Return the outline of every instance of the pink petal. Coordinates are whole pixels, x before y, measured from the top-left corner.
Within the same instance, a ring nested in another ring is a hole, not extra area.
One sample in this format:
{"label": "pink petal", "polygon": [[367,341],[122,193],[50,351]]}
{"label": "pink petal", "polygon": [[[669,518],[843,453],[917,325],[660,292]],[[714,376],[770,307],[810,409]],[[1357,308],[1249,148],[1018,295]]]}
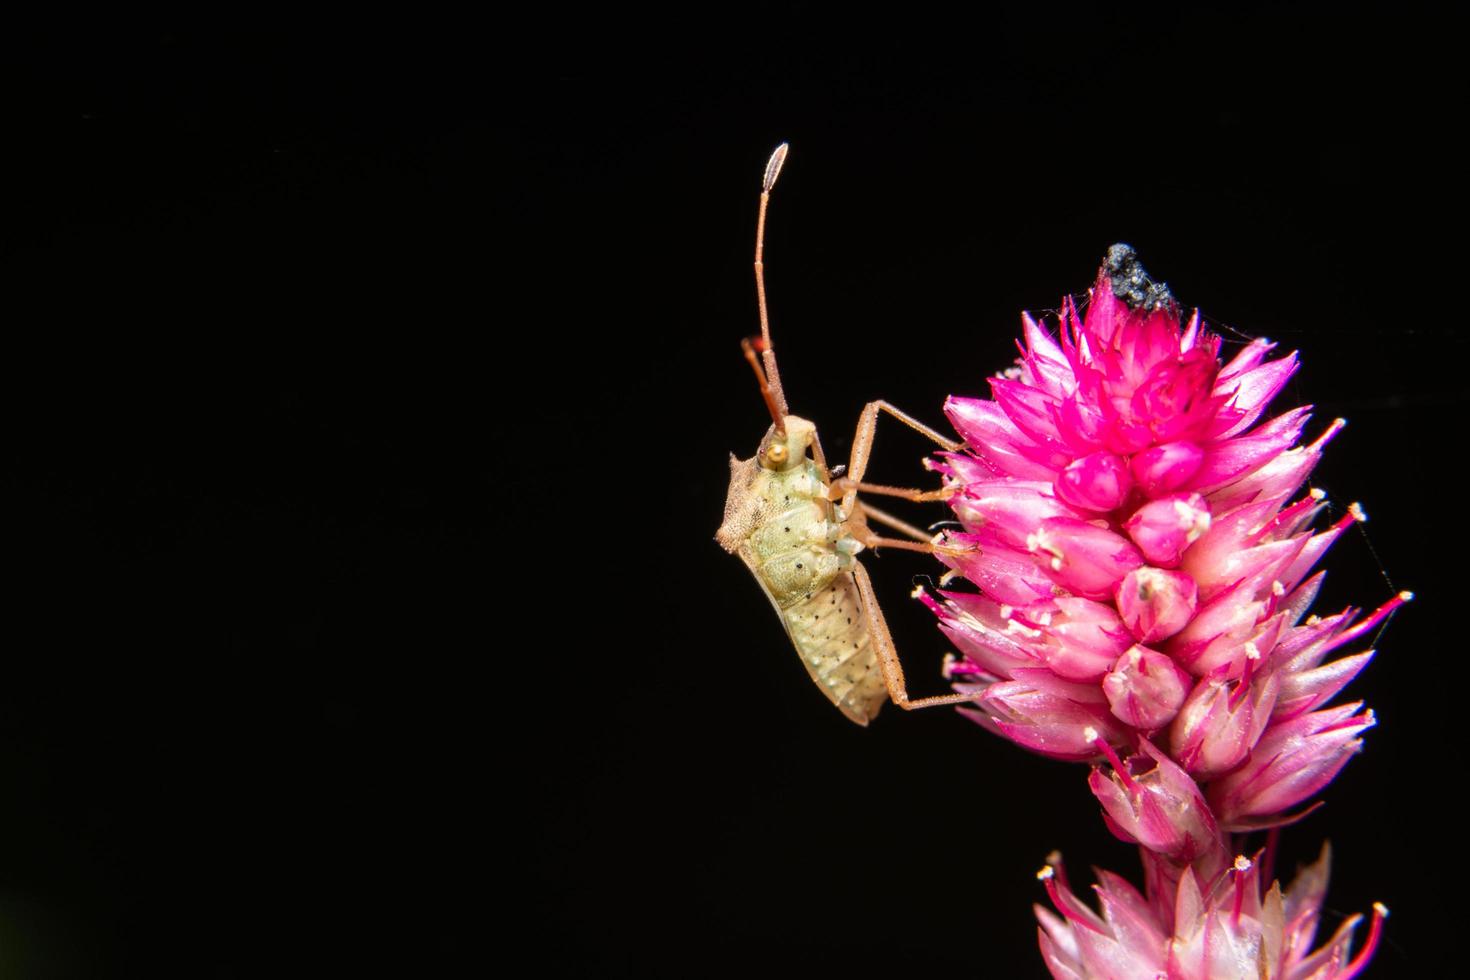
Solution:
{"label": "pink petal", "polygon": [[1163,640],[1180,631],[1194,615],[1198,601],[1197,588],[1192,578],[1184,572],[1172,572],[1144,565],[1128,573],[1117,588],[1116,599],[1122,622],[1139,643],[1148,644]]}
{"label": "pink petal", "polygon": [[1053,517],[1043,521],[1039,530],[1028,539],[1028,547],[1043,558],[1044,570],[1060,586],[1075,594],[1098,600],[1110,598],[1127,572],[1145,563],[1142,556],[1127,540],[1107,529],[1085,521],[1064,517]]}
{"label": "pink petal", "polygon": [[1127,463],[1120,457],[1111,453],[1097,452],[1074,460],[1061,473],[1055,484],[1056,495],[1066,503],[1081,510],[1107,513],[1121,505],[1132,488],[1133,480]]}

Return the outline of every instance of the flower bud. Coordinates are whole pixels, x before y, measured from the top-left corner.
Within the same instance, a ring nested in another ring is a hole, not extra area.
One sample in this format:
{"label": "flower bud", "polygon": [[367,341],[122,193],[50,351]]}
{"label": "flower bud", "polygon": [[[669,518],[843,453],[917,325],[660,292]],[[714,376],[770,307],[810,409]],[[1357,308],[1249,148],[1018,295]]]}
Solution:
{"label": "flower bud", "polygon": [[1112,775],[1104,775],[1102,768],[1095,768],[1089,778],[1089,785],[1103,807],[1110,829],[1122,840],[1139,844],[1179,862],[1189,862],[1199,855],[1220,846],[1218,828],[1196,784],[1183,770],[1144,739],[1140,741],[1141,753],[1132,757],[1129,762],[1146,765],[1152,759],[1152,769],[1136,775],[1128,771],[1129,764],[1114,760]]}
{"label": "flower bud", "polygon": [[1158,499],[1142,506],[1123,526],[1149,563],[1163,567],[1173,567],[1178,565],[1185,550],[1210,528],[1211,514],[1209,506],[1199,494],[1178,494]]}
{"label": "flower bud", "polygon": [[1149,498],[1158,498],[1176,491],[1190,480],[1200,468],[1204,457],[1204,451],[1192,442],[1173,442],[1152,447],[1134,456],[1131,464],[1132,474],[1140,490]]}
{"label": "flower bud", "polygon": [[1099,755],[1098,741],[1124,743],[1128,737],[1126,730],[1111,715],[1096,684],[1081,684],[1064,681],[1045,670],[1016,670],[1016,680],[990,684],[975,704],[984,713],[961,709],[984,726],[1002,734],[1024,748],[1058,759],[1077,761],[1094,759]]}
{"label": "flower bud", "polygon": [[1258,677],[1242,691],[1241,686],[1245,681],[1226,681],[1226,667],[1199,681],[1179,712],[1170,731],[1170,753],[1196,780],[1207,781],[1228,772],[1247,759],[1270,719],[1279,688],[1279,680],[1275,674]]}
{"label": "flower bud", "polygon": [[1197,606],[1197,591],[1193,579],[1185,573],[1143,566],[1128,573],[1118,587],[1116,598],[1121,619],[1138,642],[1148,644],[1172,636],[1183,628],[1194,614]]}
{"label": "flower bud", "polygon": [[1269,727],[1258,742],[1247,764],[1210,785],[1210,799],[1224,829],[1241,832],[1291,821],[1280,814],[1311,796],[1330,782],[1362,744],[1356,735],[1376,723],[1371,710],[1358,714],[1362,701],[1302,715]]}
{"label": "flower bud", "polygon": [[1110,599],[1119,583],[1130,570],[1144,564],[1142,556],[1127,540],[1107,529],[1085,521],[1061,517],[1044,520],[1040,529],[1027,538],[1027,548],[1042,557],[1044,570],[1054,582],[1071,592],[1092,599]]}
{"label": "flower bud", "polygon": [[1134,646],[1119,658],[1111,671],[1103,679],[1102,686],[1114,715],[1127,724],[1143,731],[1154,731],[1172,720],[1188,694],[1191,678],[1165,655],[1142,646]]}
{"label": "flower bud", "polygon": [[1097,452],[1074,460],[1063,471],[1055,483],[1056,496],[1067,504],[1082,510],[1104,512],[1113,510],[1123,503],[1133,486],[1133,480],[1127,463],[1119,456],[1104,452]]}

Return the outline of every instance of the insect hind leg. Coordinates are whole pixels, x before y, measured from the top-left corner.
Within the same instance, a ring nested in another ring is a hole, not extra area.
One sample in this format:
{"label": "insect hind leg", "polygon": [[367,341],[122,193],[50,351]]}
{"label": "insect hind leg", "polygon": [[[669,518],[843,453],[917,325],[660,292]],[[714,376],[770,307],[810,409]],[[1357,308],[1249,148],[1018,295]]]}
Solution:
{"label": "insect hind leg", "polygon": [[870,640],[875,646],[879,665],[890,697],[896,705],[905,710],[910,710],[973,701],[978,694],[955,694],[913,699],[908,696],[903,672],[889,631],[879,606],[867,571],[859,562],[853,565],[854,577],[862,599],[863,612],[868,628]]}

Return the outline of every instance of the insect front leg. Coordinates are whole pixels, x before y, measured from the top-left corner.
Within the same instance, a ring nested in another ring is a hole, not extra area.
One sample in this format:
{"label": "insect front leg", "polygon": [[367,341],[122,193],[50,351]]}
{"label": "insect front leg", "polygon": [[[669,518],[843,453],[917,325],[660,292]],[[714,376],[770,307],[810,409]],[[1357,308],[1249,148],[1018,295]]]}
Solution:
{"label": "insect front leg", "polygon": [[883,400],[876,400],[865,405],[856,428],[846,477],[833,482],[834,489],[842,493],[844,510],[851,511],[853,502],[858,492],[900,497],[917,502],[946,500],[958,492],[958,486],[929,491],[863,483],[865,473],[875,436],[879,411],[885,412],[946,449],[956,452],[962,444],[949,439]]}
{"label": "insect front leg", "polygon": [[913,700],[909,698],[901,664],[866,570],[861,563],[853,563],[853,573],[862,600],[863,612],[868,628],[870,639],[876,649],[879,666],[890,697],[901,709],[908,710],[973,701],[977,694],[951,694]]}

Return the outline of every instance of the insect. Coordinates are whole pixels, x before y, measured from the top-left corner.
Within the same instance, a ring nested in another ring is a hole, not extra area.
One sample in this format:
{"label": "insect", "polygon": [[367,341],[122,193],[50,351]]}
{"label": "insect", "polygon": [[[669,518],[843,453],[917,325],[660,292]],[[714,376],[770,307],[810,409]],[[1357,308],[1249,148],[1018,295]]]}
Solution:
{"label": "insect", "polygon": [[[922,501],[947,499],[954,487],[929,492],[862,483],[880,412],[886,412],[952,452],[961,446],[881,400],[868,403],[860,415],[845,476],[829,469],[813,422],[789,414],[770,337],[763,267],[763,237],[770,194],[789,151],[784,143],[772,153],[764,173],[757,227],[754,267],[761,328],[761,337],[742,341],[743,352],[754,372],[773,422],[752,459],[730,457],[731,479],[717,543],[744,561],[775,608],[807,670],[822,692],[852,721],[866,726],[889,697],[904,710],[972,700],[972,694],[909,699],[901,666],[867,572],[856,557],[865,548],[889,547],[933,553],[950,547],[913,526],[858,499],[859,491]],[[881,537],[867,525],[870,519],[904,534],[911,540]]]}

